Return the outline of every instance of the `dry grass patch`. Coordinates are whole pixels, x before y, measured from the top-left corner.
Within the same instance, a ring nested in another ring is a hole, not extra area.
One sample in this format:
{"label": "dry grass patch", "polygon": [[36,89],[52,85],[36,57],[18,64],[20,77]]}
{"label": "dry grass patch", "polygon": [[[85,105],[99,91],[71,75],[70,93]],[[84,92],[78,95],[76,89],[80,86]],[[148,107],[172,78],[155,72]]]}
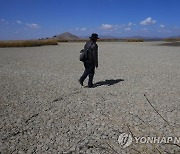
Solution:
{"label": "dry grass patch", "polygon": [[159,45],[166,46],[179,47],[180,47],[180,42],[167,42],[169,43],[163,43]]}
{"label": "dry grass patch", "polygon": [[170,46],[179,47],[180,45],[180,38],[167,38],[163,40],[163,41],[167,42],[159,45],[167,46]]}
{"label": "dry grass patch", "polygon": [[52,45],[56,45],[58,44],[56,40],[27,40],[25,41],[0,41],[0,47],[34,47],[39,46]]}
{"label": "dry grass patch", "polygon": [[180,38],[167,38],[165,39],[164,40],[164,41],[169,42],[175,42],[180,41]]}

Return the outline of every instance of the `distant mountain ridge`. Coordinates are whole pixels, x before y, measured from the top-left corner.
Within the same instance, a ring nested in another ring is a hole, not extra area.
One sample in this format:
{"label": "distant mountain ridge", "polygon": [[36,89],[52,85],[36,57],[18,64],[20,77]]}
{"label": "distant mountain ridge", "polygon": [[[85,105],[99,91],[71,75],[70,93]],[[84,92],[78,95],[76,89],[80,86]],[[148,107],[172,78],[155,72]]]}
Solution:
{"label": "distant mountain ridge", "polygon": [[[103,35],[98,36],[101,38],[99,39],[106,39],[104,40],[109,39],[113,39],[111,40],[116,39],[141,39],[148,40],[152,40],[156,41],[165,39],[166,38],[180,38],[180,35],[168,37],[148,37],[138,36],[122,37],[113,36]],[[83,36],[79,37],[75,35],[68,32],[63,33],[58,35],[53,36],[53,39],[66,40],[72,40],[72,41],[74,40],[89,39],[89,36]]]}
{"label": "distant mountain ridge", "polygon": [[180,38],[180,35],[176,35],[178,36],[172,36],[167,38]]}

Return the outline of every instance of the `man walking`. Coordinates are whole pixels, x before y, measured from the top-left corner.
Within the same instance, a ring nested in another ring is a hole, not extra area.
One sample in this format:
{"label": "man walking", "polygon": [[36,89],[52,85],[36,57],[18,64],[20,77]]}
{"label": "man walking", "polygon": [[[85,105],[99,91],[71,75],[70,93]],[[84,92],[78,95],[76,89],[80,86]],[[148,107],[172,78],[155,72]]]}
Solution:
{"label": "man walking", "polygon": [[99,40],[98,35],[99,34],[93,33],[91,36],[89,41],[87,41],[84,47],[84,51],[87,51],[88,49],[87,57],[88,57],[86,61],[84,61],[84,64],[85,70],[82,76],[80,77],[79,82],[83,87],[83,83],[87,76],[89,76],[88,87],[91,88],[93,87],[93,79],[95,72],[95,66],[97,69],[98,65],[98,44],[97,46],[96,42],[98,38]]}

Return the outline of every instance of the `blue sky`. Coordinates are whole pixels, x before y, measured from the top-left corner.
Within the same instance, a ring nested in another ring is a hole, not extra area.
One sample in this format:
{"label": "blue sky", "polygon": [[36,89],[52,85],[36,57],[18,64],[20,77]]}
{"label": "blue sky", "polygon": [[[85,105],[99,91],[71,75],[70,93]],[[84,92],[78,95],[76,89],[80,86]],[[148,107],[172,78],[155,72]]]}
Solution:
{"label": "blue sky", "polygon": [[50,0],[5,0],[0,0],[0,40],[29,39],[51,37],[65,32],[69,32],[79,36],[89,36],[93,31],[100,35],[121,37],[134,36],[161,37],[167,37],[176,35],[180,35],[180,0]]}

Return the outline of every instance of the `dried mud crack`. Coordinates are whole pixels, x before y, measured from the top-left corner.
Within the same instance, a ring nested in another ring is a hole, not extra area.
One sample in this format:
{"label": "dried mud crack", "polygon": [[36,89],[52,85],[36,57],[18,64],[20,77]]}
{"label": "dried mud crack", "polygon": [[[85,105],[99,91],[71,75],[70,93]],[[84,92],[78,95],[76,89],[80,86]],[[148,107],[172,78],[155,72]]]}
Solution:
{"label": "dried mud crack", "polygon": [[[178,47],[174,48],[167,46],[159,46],[159,42],[128,43],[118,42],[101,42],[99,45],[99,67],[96,71],[94,82],[95,88],[90,89],[82,87],[77,81],[83,71],[82,63],[78,61],[79,52],[84,44],[82,43],[61,43],[56,46],[52,46],[28,48],[6,48],[0,49],[0,136],[0,153],[5,154],[41,153],[78,154],[118,154],[151,153],[180,153],[180,144],[171,142],[166,144],[136,143],[134,137],[180,137],[180,133],[179,129],[180,123],[180,70],[180,53]],[[118,141],[119,136],[124,133],[132,135],[133,141],[128,147],[124,148]],[[87,86],[87,80],[83,84]]]}

